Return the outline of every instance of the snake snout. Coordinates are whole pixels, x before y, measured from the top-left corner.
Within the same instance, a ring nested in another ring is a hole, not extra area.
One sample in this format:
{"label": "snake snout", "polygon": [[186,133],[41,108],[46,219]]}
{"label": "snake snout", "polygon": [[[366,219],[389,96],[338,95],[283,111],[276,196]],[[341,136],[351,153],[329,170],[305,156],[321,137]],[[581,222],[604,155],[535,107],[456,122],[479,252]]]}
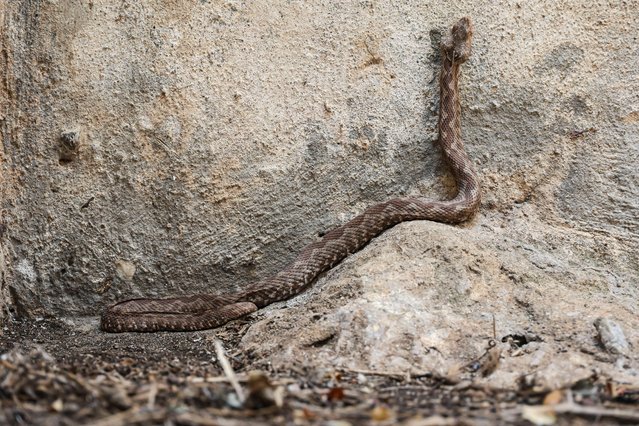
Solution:
{"label": "snake snout", "polygon": [[471,53],[471,44],[473,33],[473,27],[472,22],[469,17],[462,17],[452,28],[450,38],[445,44],[448,49],[452,50],[453,58],[456,63],[462,63],[467,60]]}

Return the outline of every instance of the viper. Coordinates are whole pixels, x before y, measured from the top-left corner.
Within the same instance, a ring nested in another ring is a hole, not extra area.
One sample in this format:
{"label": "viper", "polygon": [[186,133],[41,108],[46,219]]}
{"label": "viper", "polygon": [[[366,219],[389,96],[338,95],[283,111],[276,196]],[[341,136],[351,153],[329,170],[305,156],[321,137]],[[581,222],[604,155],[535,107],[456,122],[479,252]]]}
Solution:
{"label": "viper", "polygon": [[463,222],[475,215],[479,208],[481,199],[480,185],[472,163],[465,150],[461,135],[461,110],[458,84],[460,67],[470,56],[473,28],[469,18],[462,18],[452,28],[450,32],[441,42],[440,104],[438,126],[440,146],[457,184],[457,195],[450,200],[434,201],[417,197],[395,198],[369,207],[363,212],[345,224],[330,231],[321,239],[305,247],[291,263],[275,275],[251,284],[241,291],[227,294],[202,294],[161,299],[141,298],[123,301],[106,308],[101,319],[101,329],[108,332],[120,332],[191,331],[218,327],[229,321],[251,313],[271,303],[289,298],[299,293],[314,281],[318,275],[334,266],[350,254],[356,252],[382,232],[401,222],[415,220],[428,220],[454,224]]}

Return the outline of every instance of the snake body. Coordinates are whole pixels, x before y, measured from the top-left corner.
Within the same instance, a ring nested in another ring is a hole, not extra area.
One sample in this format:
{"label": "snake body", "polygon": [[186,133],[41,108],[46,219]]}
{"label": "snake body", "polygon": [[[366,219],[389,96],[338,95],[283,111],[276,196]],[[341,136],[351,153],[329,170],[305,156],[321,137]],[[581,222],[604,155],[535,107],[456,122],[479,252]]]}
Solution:
{"label": "snake body", "polygon": [[123,301],[109,307],[104,312],[101,319],[101,329],[108,332],[192,331],[218,327],[229,321],[246,315],[274,302],[289,298],[299,293],[313,281],[318,275],[334,266],[350,254],[356,252],[383,231],[403,221],[418,220],[428,220],[454,224],[465,221],[472,217],[479,209],[481,194],[478,180],[471,161],[465,152],[461,136],[461,111],[458,87],[459,66],[469,58],[473,28],[469,18],[463,18],[453,26],[450,33],[441,43],[442,65],[440,79],[439,141],[446,159],[456,180],[458,192],[453,199],[445,201],[431,201],[420,198],[397,198],[371,206],[347,223],[329,232],[320,240],[305,247],[292,263],[273,276],[251,284],[244,291],[220,295],[206,294],[160,299],[141,298]]}

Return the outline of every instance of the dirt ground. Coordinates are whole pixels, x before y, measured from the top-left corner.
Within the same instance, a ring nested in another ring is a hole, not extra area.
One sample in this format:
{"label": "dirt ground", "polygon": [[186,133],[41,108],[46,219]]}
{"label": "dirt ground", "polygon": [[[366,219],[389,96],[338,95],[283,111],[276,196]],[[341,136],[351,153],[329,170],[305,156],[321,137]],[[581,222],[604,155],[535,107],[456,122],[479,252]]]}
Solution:
{"label": "dirt ground", "polygon": [[[237,350],[239,340],[250,325],[250,320],[235,321],[217,330],[185,333],[115,334],[98,333],[95,320],[88,320],[84,327],[44,320],[11,324],[0,340],[0,423],[14,425],[30,424],[61,425],[89,424],[98,425],[146,424],[185,425],[305,424],[347,425],[365,424],[386,425],[526,425],[531,424],[588,425],[639,424],[639,389],[615,382],[594,372],[590,378],[576,382],[564,389],[537,389],[522,376],[516,391],[491,388],[476,380],[496,367],[495,353],[489,348],[483,356],[446,377],[427,374],[414,377],[397,375],[382,371],[315,369],[301,364],[275,370],[266,359],[257,359],[252,354]],[[225,355],[218,356],[215,347],[217,341],[225,350]],[[222,369],[223,360],[227,360],[232,372]]]}

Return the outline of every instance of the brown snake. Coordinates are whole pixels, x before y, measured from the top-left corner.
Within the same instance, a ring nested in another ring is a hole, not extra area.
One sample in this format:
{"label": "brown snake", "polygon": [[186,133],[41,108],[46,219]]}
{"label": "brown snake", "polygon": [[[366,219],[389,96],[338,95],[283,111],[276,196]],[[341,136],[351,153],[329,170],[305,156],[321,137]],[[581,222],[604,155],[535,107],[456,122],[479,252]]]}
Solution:
{"label": "brown snake", "polygon": [[161,299],[140,298],[120,302],[107,308],[102,315],[101,329],[108,332],[119,332],[192,331],[217,327],[277,301],[287,299],[299,293],[313,281],[318,275],[334,266],[350,254],[356,252],[383,231],[403,221],[416,220],[428,220],[449,223],[460,223],[472,217],[479,208],[481,195],[478,180],[472,164],[465,151],[461,137],[461,111],[458,87],[459,66],[469,57],[471,51],[472,25],[469,18],[463,18],[453,26],[450,35],[443,40],[441,46],[442,62],[440,88],[439,141],[457,183],[458,193],[451,201],[430,201],[419,198],[397,198],[371,206],[347,223],[327,233],[321,240],[306,246],[293,262],[275,275],[250,285],[244,290],[236,293],[217,295],[207,294]]}

